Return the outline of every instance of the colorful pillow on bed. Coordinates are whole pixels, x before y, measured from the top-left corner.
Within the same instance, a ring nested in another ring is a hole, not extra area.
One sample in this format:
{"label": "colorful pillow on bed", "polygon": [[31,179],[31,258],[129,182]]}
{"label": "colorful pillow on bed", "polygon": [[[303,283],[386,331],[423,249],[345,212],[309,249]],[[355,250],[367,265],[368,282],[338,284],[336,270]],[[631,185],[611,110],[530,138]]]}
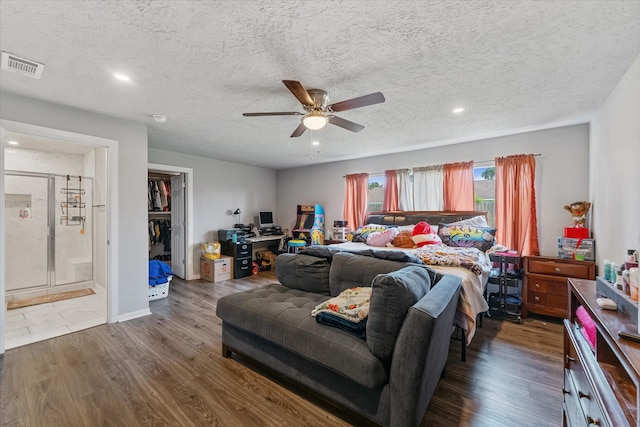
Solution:
{"label": "colorful pillow on bed", "polygon": [[398,230],[395,228],[389,228],[382,232],[374,232],[369,234],[366,240],[367,245],[377,247],[385,247],[394,240],[398,233]]}
{"label": "colorful pillow on bed", "polygon": [[352,242],[360,242],[365,243],[367,242],[367,238],[370,234],[375,232],[380,233],[386,231],[389,227],[385,225],[369,224],[360,227],[352,233]]}
{"label": "colorful pillow on bed", "polygon": [[438,230],[438,234],[445,245],[456,247],[463,247],[476,248],[484,252],[493,246],[495,237],[496,229],[487,227],[481,227],[454,225],[441,223]]}

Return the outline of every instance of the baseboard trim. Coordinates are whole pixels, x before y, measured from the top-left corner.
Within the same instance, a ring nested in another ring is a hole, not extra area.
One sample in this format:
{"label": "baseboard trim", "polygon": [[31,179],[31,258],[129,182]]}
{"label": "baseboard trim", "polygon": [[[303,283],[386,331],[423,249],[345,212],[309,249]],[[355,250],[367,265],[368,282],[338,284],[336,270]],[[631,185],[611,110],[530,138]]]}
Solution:
{"label": "baseboard trim", "polygon": [[118,316],[117,322],[122,322],[130,320],[137,318],[146,316],[151,314],[150,308],[146,308],[144,309],[127,313],[124,314],[119,316]]}

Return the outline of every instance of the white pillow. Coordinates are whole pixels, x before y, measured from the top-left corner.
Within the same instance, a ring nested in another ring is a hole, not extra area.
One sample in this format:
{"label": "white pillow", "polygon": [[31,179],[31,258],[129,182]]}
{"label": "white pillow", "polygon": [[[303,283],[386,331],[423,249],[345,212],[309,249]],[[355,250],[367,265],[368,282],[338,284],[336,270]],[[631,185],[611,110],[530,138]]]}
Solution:
{"label": "white pillow", "polygon": [[449,224],[452,225],[472,226],[477,227],[489,227],[485,216],[478,216],[470,218],[451,223]]}

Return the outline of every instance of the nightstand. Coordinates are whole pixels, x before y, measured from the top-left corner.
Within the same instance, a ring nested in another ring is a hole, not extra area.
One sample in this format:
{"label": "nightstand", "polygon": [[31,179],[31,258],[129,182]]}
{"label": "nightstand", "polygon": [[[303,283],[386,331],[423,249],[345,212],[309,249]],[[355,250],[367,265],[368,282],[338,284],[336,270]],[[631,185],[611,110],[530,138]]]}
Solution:
{"label": "nightstand", "polygon": [[568,318],[567,305],[567,278],[571,277],[591,280],[595,280],[595,263],[591,261],[579,261],[554,257],[542,257],[530,256],[524,258],[524,268],[522,317],[527,317],[529,312],[561,318]]}

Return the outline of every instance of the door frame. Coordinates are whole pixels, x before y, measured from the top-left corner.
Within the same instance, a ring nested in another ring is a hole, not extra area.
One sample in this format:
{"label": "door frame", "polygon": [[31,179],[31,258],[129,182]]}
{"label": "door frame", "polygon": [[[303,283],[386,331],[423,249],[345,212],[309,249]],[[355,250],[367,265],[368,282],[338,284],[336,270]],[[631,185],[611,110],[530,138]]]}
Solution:
{"label": "door frame", "polygon": [[[0,132],[8,131],[58,139],[80,144],[105,148],[106,154],[107,217],[106,222],[107,231],[106,272],[107,280],[105,284],[107,292],[107,322],[112,323],[118,321],[118,253],[119,249],[118,232],[118,141],[84,134],[8,120],[0,119]],[[0,326],[0,354],[5,353],[5,314],[6,310],[4,266],[5,258],[4,178],[4,144],[0,141],[0,273]]]}
{"label": "door frame", "polygon": [[188,168],[177,166],[153,163],[148,163],[148,171],[164,172],[169,173],[184,173],[186,185],[185,192],[186,203],[185,204],[185,280],[191,280],[195,279],[194,266],[194,253],[197,248],[193,248],[193,168]]}

